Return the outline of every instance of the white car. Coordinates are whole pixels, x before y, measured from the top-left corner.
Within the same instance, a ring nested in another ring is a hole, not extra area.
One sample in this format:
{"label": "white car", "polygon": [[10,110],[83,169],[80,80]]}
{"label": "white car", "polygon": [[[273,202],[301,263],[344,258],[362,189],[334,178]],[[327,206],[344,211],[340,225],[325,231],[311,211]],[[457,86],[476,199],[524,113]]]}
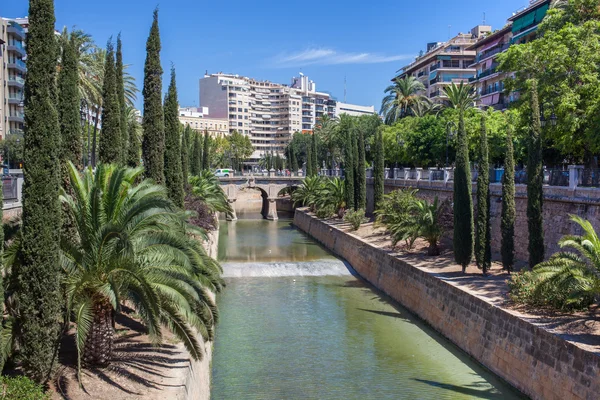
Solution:
{"label": "white car", "polygon": [[215,176],[218,177],[229,177],[234,175],[234,171],[230,169],[217,169],[215,172]]}

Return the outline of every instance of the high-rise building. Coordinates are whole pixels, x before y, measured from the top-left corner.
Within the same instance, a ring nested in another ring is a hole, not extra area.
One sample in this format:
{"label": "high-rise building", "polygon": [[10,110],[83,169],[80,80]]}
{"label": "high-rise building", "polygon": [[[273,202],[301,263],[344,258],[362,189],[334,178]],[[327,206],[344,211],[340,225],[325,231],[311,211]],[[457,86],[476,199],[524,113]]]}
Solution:
{"label": "high-rise building", "polygon": [[428,43],[426,51],[418,56],[415,61],[397,71],[397,75],[394,79],[413,76],[422,82],[425,87],[425,95],[432,100],[439,102],[445,97],[443,87],[452,83],[466,83],[474,76],[476,71],[473,66],[476,54],[475,50],[469,50],[469,47],[491,32],[491,27],[486,25],[478,25],[468,33],[461,33],[445,42],[436,42]]}
{"label": "high-rise building", "polygon": [[[207,117],[215,119],[227,119],[229,123],[229,132],[237,131],[250,137],[255,150],[249,162],[255,163],[265,154],[272,152],[283,154],[286,146],[295,132],[311,132],[320,118],[325,114],[333,118],[337,116],[337,101],[330,94],[317,91],[315,83],[302,74],[292,79],[290,85],[280,84],[267,81],[261,81],[238,75],[218,73],[205,75],[200,81],[199,87],[200,97],[200,107],[207,107],[209,112]],[[358,112],[362,107],[348,104],[344,107]]]}
{"label": "high-rise building", "polygon": [[25,61],[26,57],[25,44],[25,38],[28,26],[28,18],[9,19],[5,18],[0,18],[0,58],[2,62],[0,66],[0,138],[4,139],[7,135],[11,134],[22,135],[24,123],[24,109],[23,107],[26,66]]}

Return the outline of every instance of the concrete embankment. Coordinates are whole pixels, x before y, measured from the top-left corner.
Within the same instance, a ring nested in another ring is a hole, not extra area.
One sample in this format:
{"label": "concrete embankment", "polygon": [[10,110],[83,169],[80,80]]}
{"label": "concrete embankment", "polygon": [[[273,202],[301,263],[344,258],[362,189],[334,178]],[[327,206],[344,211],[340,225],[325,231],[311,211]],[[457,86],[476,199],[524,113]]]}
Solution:
{"label": "concrete embankment", "polygon": [[452,342],[490,370],[533,399],[597,399],[600,392],[600,356],[594,352],[586,350],[551,332],[460,288],[449,279],[443,278],[410,264],[406,261],[332,225],[316,218],[301,210],[296,210],[294,224],[330,250],[347,261],[360,276],[420,317]]}

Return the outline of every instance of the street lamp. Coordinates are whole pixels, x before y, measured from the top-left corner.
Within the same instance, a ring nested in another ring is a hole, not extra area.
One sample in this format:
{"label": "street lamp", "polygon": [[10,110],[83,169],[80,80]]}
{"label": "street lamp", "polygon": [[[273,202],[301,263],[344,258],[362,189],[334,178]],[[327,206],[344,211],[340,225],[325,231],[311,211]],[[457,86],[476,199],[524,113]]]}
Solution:
{"label": "street lamp", "polygon": [[451,129],[451,125],[452,126],[456,129],[457,129],[457,124],[453,121],[449,121],[446,126],[447,130],[446,143],[446,160],[445,165],[447,169],[449,162],[449,156],[448,152],[449,148],[449,141],[450,137],[454,135],[454,133]]}

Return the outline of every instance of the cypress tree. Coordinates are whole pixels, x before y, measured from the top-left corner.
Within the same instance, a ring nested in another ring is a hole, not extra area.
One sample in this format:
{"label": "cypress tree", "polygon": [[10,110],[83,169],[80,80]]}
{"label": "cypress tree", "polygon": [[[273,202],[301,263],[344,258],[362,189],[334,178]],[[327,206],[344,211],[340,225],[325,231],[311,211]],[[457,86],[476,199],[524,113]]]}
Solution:
{"label": "cypress tree", "polygon": [[344,181],[346,192],[346,206],[348,210],[355,209],[355,181],[354,174],[355,170],[354,163],[354,154],[352,127],[346,127],[344,139],[345,144],[344,149]]}
{"label": "cypress tree", "polygon": [[454,177],[454,200],[453,204],[454,218],[454,231],[453,244],[455,261],[462,266],[463,274],[472,259],[474,249],[473,240],[474,229],[473,224],[473,211],[471,191],[472,191],[468,149],[468,140],[464,122],[464,110],[459,110],[459,126],[457,142],[456,165]]}
{"label": "cypress tree", "polygon": [[366,210],[366,162],[364,134],[362,128],[358,134],[358,166],[357,170],[358,180],[358,198],[356,207],[359,209]]}
{"label": "cypress tree", "polygon": [[317,137],[313,132],[312,138],[311,136],[312,158],[312,171],[314,175],[317,175],[319,170],[318,154]]}
{"label": "cypress tree", "polygon": [[358,134],[354,128],[352,134],[353,157],[354,175],[354,202],[355,210],[358,210],[360,208],[359,203],[359,196],[360,186],[358,168],[359,170],[359,162],[358,139]]}
{"label": "cypress tree", "polygon": [[24,372],[35,381],[43,383],[49,379],[55,360],[60,333],[63,301],[61,294],[61,269],[59,259],[59,244],[61,208],[59,202],[59,157],[60,129],[55,105],[57,101],[55,82],[57,51],[54,29],[55,21],[53,0],[29,0],[29,31],[27,37],[27,65],[28,69],[25,90],[24,173],[20,261],[13,268],[17,284],[15,293],[19,328],[20,355]]}
{"label": "cypress tree", "polygon": [[312,146],[310,145],[308,146],[307,147],[307,152],[306,171],[306,176],[312,177],[314,175],[312,170],[313,166]]}
{"label": "cypress tree", "polygon": [[530,104],[532,117],[531,126],[531,134],[529,139],[528,148],[527,176],[528,180],[527,185],[527,212],[529,239],[528,247],[529,253],[529,266],[532,268],[544,260],[543,214],[542,216],[543,204],[543,178],[541,128],[537,84],[537,80],[531,80],[530,85]]}
{"label": "cypress tree", "polygon": [[119,104],[120,114],[120,126],[121,134],[120,141],[121,145],[120,149],[121,159],[120,163],[125,164],[128,158],[129,138],[129,128],[127,118],[127,106],[125,97],[124,80],[124,69],[122,53],[122,48],[121,33],[119,33],[117,37],[116,58],[115,73],[116,71],[116,87],[117,99]]}
{"label": "cypress tree", "polygon": [[161,47],[158,20],[158,9],[154,9],[153,22],[147,42],[146,47],[147,54],[144,69],[144,77],[143,94],[144,102],[142,154],[146,177],[152,179],[159,184],[164,184],[164,118],[161,98],[162,94],[162,75],[163,71],[160,62],[160,53]]}
{"label": "cypress tree", "polygon": [[[0,228],[0,244],[2,244],[0,247],[0,268],[4,267],[3,259],[4,237],[4,230]],[[3,274],[0,273],[0,300],[2,301],[0,309],[4,312],[4,289]],[[0,190],[0,221],[4,220],[3,219],[3,190]],[[0,324],[0,343],[3,347],[5,344],[4,333],[2,324]],[[0,374],[4,367],[4,357],[0,357]]]}
{"label": "cypress tree", "polygon": [[501,223],[501,252],[503,268],[509,272],[512,272],[514,261],[514,227],[516,218],[515,203],[515,173],[514,154],[512,134],[512,128],[509,121],[507,128],[506,143],[506,149],[504,167],[504,172],[502,182],[502,200]]}
{"label": "cypress tree", "polygon": [[383,138],[381,130],[378,130],[375,135],[375,141],[374,145],[375,149],[373,170],[374,182],[374,209],[377,210],[383,198],[384,194],[384,178],[385,170],[384,159]]}
{"label": "cypress tree", "polygon": [[289,147],[290,155],[291,158],[290,163],[291,169],[293,173],[297,173],[298,169],[299,169],[296,154],[295,148],[291,143]]}
{"label": "cypress tree", "polygon": [[140,140],[138,132],[139,132],[139,126],[138,122],[134,119],[128,119],[128,137],[127,160],[127,165],[133,168],[138,167],[140,163]]}
{"label": "cypress tree", "polygon": [[487,272],[491,265],[490,211],[489,169],[488,142],[486,128],[485,116],[482,116],[479,143],[479,156],[477,186],[477,215],[475,245],[475,256],[478,267],[482,269],[484,276]]}
{"label": "cypress tree", "polygon": [[183,130],[181,141],[181,156],[182,174],[184,186],[185,187],[187,186],[189,177],[189,148],[190,134],[191,128],[187,124]]}
{"label": "cypress tree", "polygon": [[68,161],[71,161],[79,170],[82,169],[82,150],[80,116],[80,98],[78,86],[78,54],[74,36],[72,33],[70,39],[63,46],[61,60],[61,68],[58,77],[58,90],[59,96],[58,109],[61,137],[61,146],[60,151],[62,180],[63,184],[68,183],[69,181],[67,166]]}
{"label": "cypress tree", "polygon": [[176,84],[176,76],[174,66],[171,69],[171,79],[167,94],[165,97],[164,107],[165,129],[165,157],[164,164],[165,168],[164,175],[169,197],[176,206],[183,207],[184,198],[182,169],[181,160],[180,135],[179,129],[180,125],[178,117],[178,102]]}
{"label": "cypress tree", "polygon": [[192,176],[198,176],[202,169],[202,152],[201,133],[194,131],[193,133],[194,137],[194,141],[190,168]]}
{"label": "cypress tree", "polygon": [[202,170],[209,170],[210,168],[210,139],[208,130],[205,130],[204,135],[202,152],[201,159],[202,166]]}
{"label": "cypress tree", "polygon": [[119,163],[121,160],[121,144],[122,134],[120,126],[121,117],[120,108],[117,96],[117,86],[114,59],[114,51],[110,38],[107,47],[104,69],[104,76],[102,100],[102,127],[99,145],[99,159],[101,163]]}

